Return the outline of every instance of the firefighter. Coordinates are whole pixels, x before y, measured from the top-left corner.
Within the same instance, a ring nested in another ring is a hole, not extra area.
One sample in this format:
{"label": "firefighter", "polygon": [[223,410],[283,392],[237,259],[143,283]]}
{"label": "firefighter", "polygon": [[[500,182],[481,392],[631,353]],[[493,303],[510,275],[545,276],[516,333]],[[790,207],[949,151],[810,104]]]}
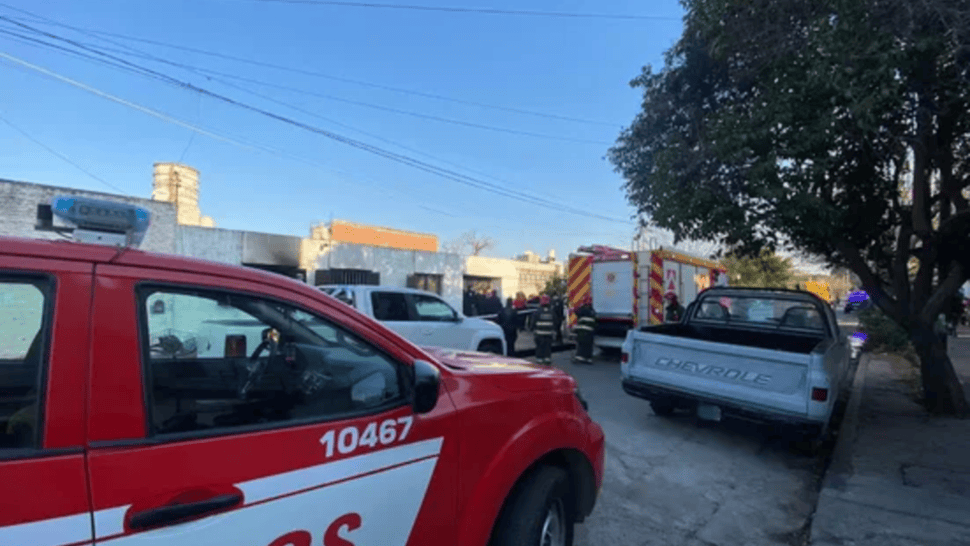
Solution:
{"label": "firefighter", "polygon": [[665,322],[680,322],[681,319],[684,313],[684,307],[679,303],[677,295],[672,292],[668,292],[665,297],[668,302],[666,309]]}
{"label": "firefighter", "polygon": [[592,363],[593,342],[595,323],[595,312],[592,306],[591,298],[587,295],[583,300],[580,306],[576,308],[575,313],[577,317],[576,336],[577,334],[577,346],[575,356],[575,361],[583,363]]}
{"label": "firefighter", "polygon": [[551,352],[552,340],[554,333],[554,319],[552,311],[550,308],[550,299],[548,295],[543,295],[540,299],[540,306],[536,314],[534,336],[536,348],[536,359],[538,363],[551,364]]}
{"label": "firefighter", "polygon": [[513,298],[507,298],[506,305],[501,311],[498,321],[503,330],[506,342],[506,356],[512,356],[515,354],[515,344],[518,334],[518,326],[517,311],[514,307]]}

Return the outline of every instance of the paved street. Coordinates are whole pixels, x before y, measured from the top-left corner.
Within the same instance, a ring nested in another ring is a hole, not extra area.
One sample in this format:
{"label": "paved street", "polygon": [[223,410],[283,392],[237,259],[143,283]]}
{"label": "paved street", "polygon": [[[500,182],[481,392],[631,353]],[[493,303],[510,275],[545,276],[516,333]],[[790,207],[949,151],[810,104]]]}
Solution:
{"label": "paved street", "polygon": [[570,364],[570,352],[555,354],[554,364],[575,376],[590,405],[590,414],[604,427],[607,440],[606,476],[603,489],[593,516],[577,529],[577,546],[619,545],[725,545],[794,544],[814,506],[819,460],[797,453],[781,438],[768,438],[753,424],[732,421],[700,426],[692,415],[680,414],[670,418],[655,417],[646,401],[631,397],[620,390],[618,361],[598,361],[593,367]]}
{"label": "paved street", "polygon": [[[655,416],[646,401],[629,396],[620,389],[619,360],[601,358],[592,366],[571,364],[571,351],[554,354],[554,364],[575,377],[590,405],[590,413],[606,430],[607,456],[604,486],[594,514],[577,529],[577,546],[714,545],[785,545],[802,544],[808,521],[816,501],[824,456],[810,457],[789,446],[789,442],[751,423],[729,420],[713,424],[699,424],[693,416],[681,413],[669,418]],[[838,315],[846,334],[854,333],[855,317]]]}

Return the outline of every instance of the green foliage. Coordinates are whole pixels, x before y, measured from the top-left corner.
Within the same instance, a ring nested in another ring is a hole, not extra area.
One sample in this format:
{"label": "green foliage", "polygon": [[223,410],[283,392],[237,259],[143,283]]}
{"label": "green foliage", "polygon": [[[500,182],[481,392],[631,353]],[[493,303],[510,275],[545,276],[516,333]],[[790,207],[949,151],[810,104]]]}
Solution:
{"label": "green foliage", "polygon": [[551,297],[564,297],[567,290],[567,282],[566,278],[556,273],[549,279],[540,293],[548,295]]}
{"label": "green foliage", "polygon": [[731,286],[783,288],[788,286],[794,277],[794,269],[791,260],[768,250],[764,249],[757,257],[747,257],[742,255],[730,254],[722,260],[723,265],[727,268]]}
{"label": "green foliage", "polygon": [[867,334],[866,347],[876,352],[908,352],[910,345],[909,337],[906,331],[892,320],[876,307],[871,307],[859,312],[859,320],[863,330]]}
{"label": "green foliage", "polygon": [[[767,0],[681,0],[686,10],[683,35],[667,53],[661,71],[646,67],[630,84],[643,90],[642,110],[609,151],[609,159],[625,178],[627,197],[647,223],[673,231],[676,239],[712,240],[742,255],[752,256],[784,246],[826,258],[831,266],[849,266],[884,313],[913,332],[925,331],[953,292],[970,276],[970,205],[965,195],[970,186],[970,2],[963,0],[819,0],[810,2]],[[924,388],[941,396],[926,396],[941,411],[969,411],[948,361],[937,358],[924,364]],[[906,266],[914,256],[919,267],[912,276]],[[898,194],[901,185],[912,189],[904,199]],[[926,336],[919,336],[924,344],[936,343]]]}

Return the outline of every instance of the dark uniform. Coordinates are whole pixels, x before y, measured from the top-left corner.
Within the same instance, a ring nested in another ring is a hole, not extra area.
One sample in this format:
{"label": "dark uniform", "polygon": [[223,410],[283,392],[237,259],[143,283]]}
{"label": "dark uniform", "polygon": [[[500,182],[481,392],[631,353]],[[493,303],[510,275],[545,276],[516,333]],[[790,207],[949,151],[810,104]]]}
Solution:
{"label": "dark uniform", "polygon": [[577,346],[575,359],[580,362],[591,363],[593,347],[594,330],[596,321],[595,314],[592,306],[589,302],[585,302],[576,310],[577,322],[576,330],[577,342]]}
{"label": "dark uniform", "polygon": [[552,341],[554,333],[554,317],[547,300],[540,307],[536,314],[534,335],[536,347],[536,360],[540,363],[551,363],[551,353]]}
{"label": "dark uniform", "polygon": [[499,323],[503,330],[506,342],[507,351],[506,356],[513,356],[515,351],[515,343],[517,339],[518,332],[517,323],[517,311],[513,306],[511,298],[508,298],[506,307],[504,307],[499,315]]}
{"label": "dark uniform", "polygon": [[564,311],[563,300],[557,296],[558,297],[552,299],[552,309],[554,321],[555,342],[561,344],[563,340],[562,335],[562,325],[564,318]]}
{"label": "dark uniform", "polygon": [[665,322],[671,322],[675,323],[680,321],[683,316],[685,309],[679,302],[675,294],[670,293],[666,296],[669,303],[666,309]]}

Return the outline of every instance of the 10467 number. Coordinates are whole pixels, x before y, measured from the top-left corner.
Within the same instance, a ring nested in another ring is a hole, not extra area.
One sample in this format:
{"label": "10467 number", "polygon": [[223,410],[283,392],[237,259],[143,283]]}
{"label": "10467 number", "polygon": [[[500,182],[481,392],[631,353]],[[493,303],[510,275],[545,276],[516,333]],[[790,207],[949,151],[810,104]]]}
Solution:
{"label": "10467 number", "polygon": [[368,424],[361,429],[355,426],[349,426],[339,430],[330,430],[321,437],[320,442],[325,448],[327,458],[334,456],[335,452],[344,455],[349,454],[363,447],[373,448],[379,445],[389,445],[395,442],[402,441],[407,437],[413,423],[414,416],[405,416],[397,419],[388,419],[379,423],[375,421]]}

